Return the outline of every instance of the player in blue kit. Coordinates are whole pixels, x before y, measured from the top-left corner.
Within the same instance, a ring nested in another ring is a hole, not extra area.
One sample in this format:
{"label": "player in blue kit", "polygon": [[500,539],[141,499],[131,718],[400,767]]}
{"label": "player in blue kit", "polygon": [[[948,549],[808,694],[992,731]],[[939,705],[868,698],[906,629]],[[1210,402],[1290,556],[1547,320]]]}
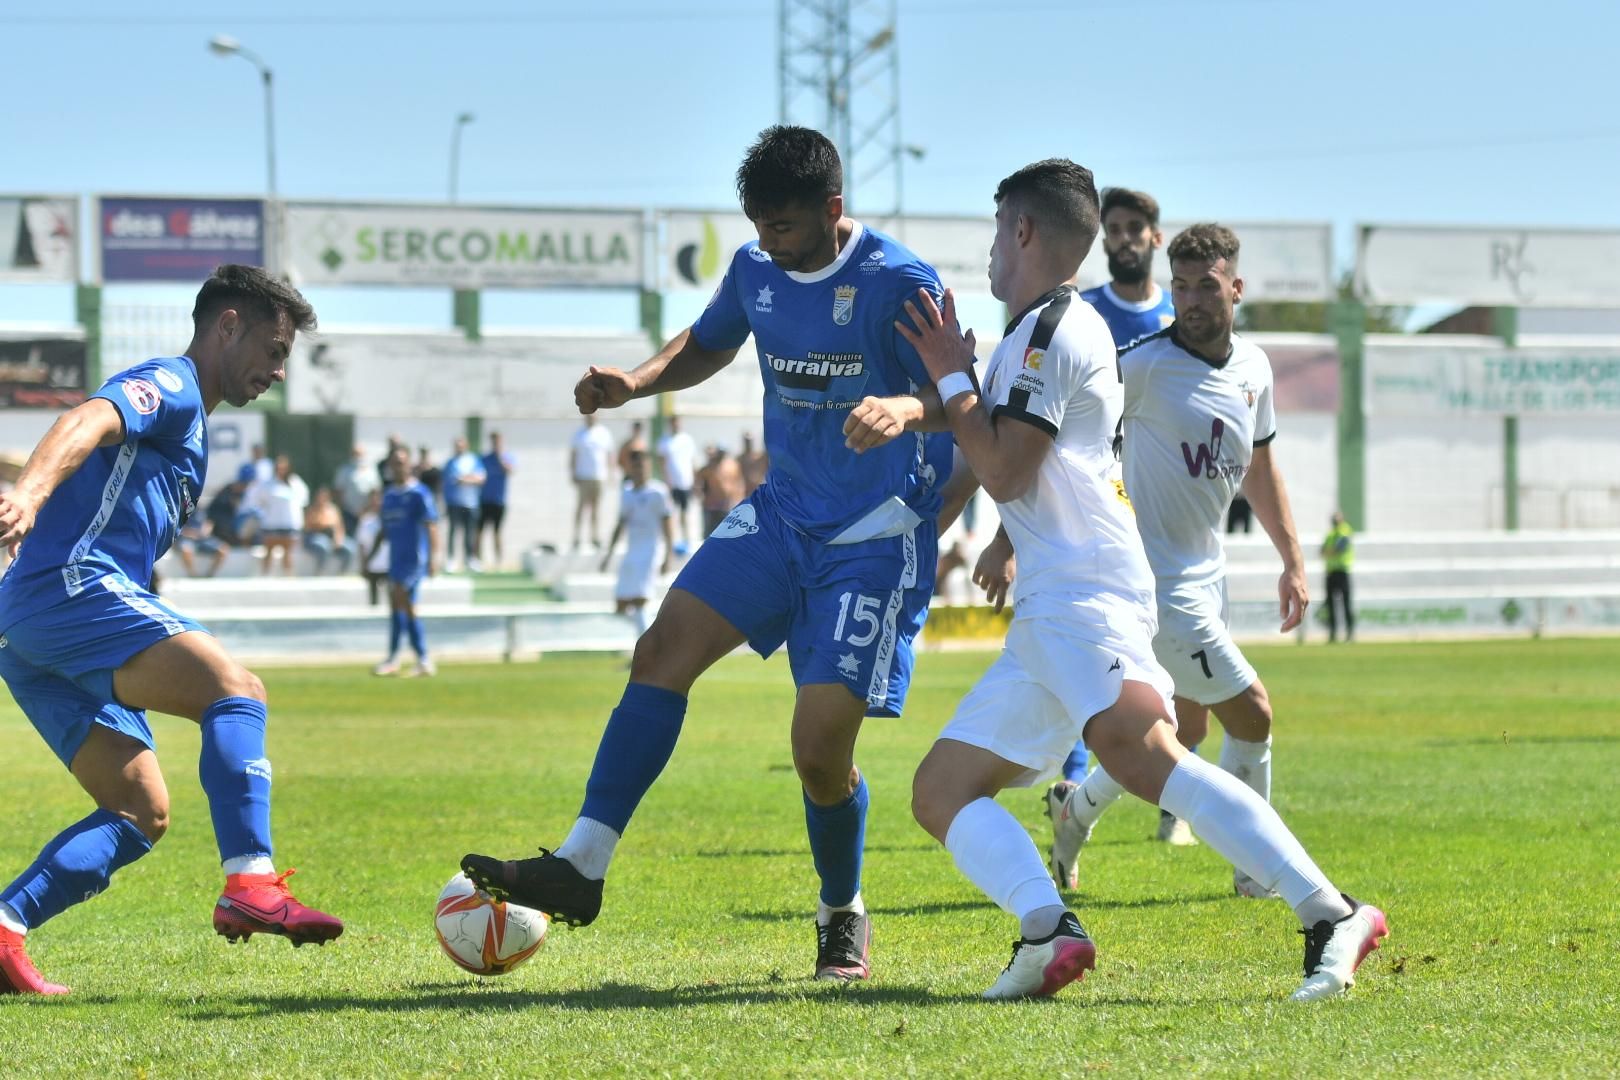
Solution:
{"label": "player in blue kit", "polygon": [[168,828],[169,802],[145,709],[191,718],[201,726],[200,774],[227,882],[212,915],[216,931],[234,942],[257,933],[282,934],[296,945],[339,937],[342,922],[298,903],[273,865],[270,827],[271,766],[265,754],[266,694],[261,680],[234,660],[200,624],[176,612],[151,592],[153,566],[197,507],[207,465],[207,416],[222,401],[242,407],[281,380],[296,331],[315,327],[314,311],[301,295],[256,267],[225,265],[203,285],[193,310],[194,336],[184,355],[147,361],[112,377],[91,399],[62,416],[34,449],[13,491],[0,496],[0,544],[21,548],[0,585],[0,673],[23,712],[99,808],[62,832],[0,894],[0,993],[64,994],[67,988],[44,981],[24,951],[25,935],[59,913],[105,889],[114,872],[146,854]]}
{"label": "player in blue kit", "polygon": [[374,668],[374,675],[385,676],[400,672],[398,656],[402,637],[408,637],[417,659],[412,675],[433,676],[437,669],[429,656],[421,623],[415,611],[420,583],[435,572],[433,552],[437,549],[436,536],[437,509],[431,491],[412,474],[408,449],[402,446],[392,449],[385,463],[389,483],[383,495],[380,513],[382,527],[361,565],[367,565],[384,542],[388,543],[389,561],[390,636],[388,656]]}
{"label": "player in blue kit", "polygon": [[700,383],[728,364],[752,332],[764,385],[764,431],[771,466],[767,481],[729,514],[682,569],[651,627],[636,643],[628,685],[604,732],[579,816],[560,848],[517,862],[468,854],[461,866],[482,889],[576,925],[590,924],[600,909],[604,875],[629,818],[674,751],[694,680],[744,641],[764,657],[785,644],[797,691],[791,736],[819,889],[817,979],[845,980],[869,978],[870,923],[859,891],[868,787],[852,756],[863,718],[899,716],[912,670],[912,641],[925,619],[936,564],[936,519],[950,466],[950,441],[944,435],[893,436],[924,410],[916,391],[930,382],[915,352],[893,329],[900,307],[920,289],[940,295],[937,273],[902,245],[843,216],[842,166],[832,142],[809,129],[781,126],[764,131],[737,171],[738,196],[760,239],[736,251],[724,279],[702,315],[651,359],[630,372],[593,367],[575,388],[582,414]]}
{"label": "player in blue kit", "polygon": [[1138,340],[1166,328],[1174,321],[1175,311],[1170,298],[1152,277],[1153,253],[1164,245],[1164,236],[1159,227],[1159,204],[1150,194],[1123,188],[1106,188],[1102,193],[1102,245],[1107,257],[1110,281],[1080,294],[1103,318],[1117,347],[1121,349]]}

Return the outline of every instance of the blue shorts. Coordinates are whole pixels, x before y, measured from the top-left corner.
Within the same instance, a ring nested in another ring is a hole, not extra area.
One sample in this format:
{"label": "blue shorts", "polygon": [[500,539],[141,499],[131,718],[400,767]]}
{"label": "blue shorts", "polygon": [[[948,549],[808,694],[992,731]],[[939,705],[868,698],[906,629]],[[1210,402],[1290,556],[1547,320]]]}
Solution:
{"label": "blue shorts", "polygon": [[395,566],[391,564],[388,573],[388,579],[391,584],[404,588],[412,605],[417,602],[420,586],[427,576],[427,568],[419,564],[414,564],[407,566]]}
{"label": "blue shorts", "polygon": [[789,525],[757,493],[733,510],[684,566],[671,587],[692,593],[732,624],[762,657],[786,643],[795,685],[841,684],[867,703],[867,716],[894,717],[902,712],[913,663],[913,642],[926,619],[935,576],[937,537],[934,523],[927,520],[905,535],[833,546],[810,539]]}
{"label": "blue shorts", "polygon": [[149,748],[156,748],[143,710],[129,708],[115,701],[112,674],[135,654],[178,633],[206,629],[196,621],[179,614],[154,595],[121,575],[109,575],[89,584],[83,592],[15,622],[0,638],[0,674],[22,710],[64,765],[69,765],[95,723],[129,736]]}

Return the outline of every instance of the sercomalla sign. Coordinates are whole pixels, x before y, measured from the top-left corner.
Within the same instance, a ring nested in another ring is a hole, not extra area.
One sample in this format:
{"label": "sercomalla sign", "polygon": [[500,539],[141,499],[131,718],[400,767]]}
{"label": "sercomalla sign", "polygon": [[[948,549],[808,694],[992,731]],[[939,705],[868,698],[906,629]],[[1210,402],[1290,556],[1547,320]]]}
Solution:
{"label": "sercomalla sign", "polygon": [[561,286],[638,287],[642,281],[642,215],[635,211],[556,211],[484,208],[345,206],[333,204],[290,204],[287,209],[287,269],[304,284],[390,284],[441,285],[461,288]]}

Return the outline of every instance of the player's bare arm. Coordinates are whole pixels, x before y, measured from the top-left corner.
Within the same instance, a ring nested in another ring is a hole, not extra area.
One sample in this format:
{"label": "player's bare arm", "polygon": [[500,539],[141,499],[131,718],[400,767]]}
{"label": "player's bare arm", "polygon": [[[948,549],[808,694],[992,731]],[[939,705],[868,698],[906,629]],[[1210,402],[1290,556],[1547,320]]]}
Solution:
{"label": "player's bare arm", "polygon": [[960,516],[973,494],[979,490],[979,482],[964,458],[959,447],[953,447],[953,463],[951,475],[941,490],[942,505],[937,520],[939,533],[943,534]]}
{"label": "player's bare arm", "polygon": [[664,554],[660,569],[660,574],[667,574],[673,569],[675,542],[672,516],[665,516],[661,521],[661,527],[664,544]]}
{"label": "player's bare arm", "polygon": [[1309,595],[1302,552],[1297,536],[1285,487],[1268,443],[1254,448],[1250,468],[1244,479],[1243,490],[1258,518],[1281,558],[1284,568],[1278,583],[1280,624],[1279,632],[1288,632],[1299,625],[1309,604]]}
{"label": "player's bare arm", "polygon": [[1012,541],[1003,527],[998,526],[996,533],[990,542],[981,553],[973,570],[972,581],[975,586],[984,590],[987,601],[997,613],[1003,609],[1012,583],[1016,575],[1016,558]]}
{"label": "player's bare arm", "polygon": [[611,537],[604,549],[604,553],[599,565],[599,571],[604,572],[608,570],[613,554],[623,534],[625,522],[622,516],[615,524]]}
{"label": "player's bare arm", "polygon": [[730,363],[738,349],[707,350],[698,345],[687,328],[677,335],[650,359],[628,372],[616,368],[591,366],[575,387],[576,404],[582,414],[591,414],[600,409],[619,407],[633,399],[687,388],[705,381]]}
{"label": "player's bare arm", "polygon": [[119,444],[124,438],[123,420],[117,408],[104,398],[92,398],[61,416],[53,425],[29,457],[13,490],[0,496],[0,545],[11,546],[20,543],[32,529],[38,512],[58,486],[75,472],[95,448]]}
{"label": "player's bare arm", "polygon": [[[947,421],[961,451],[986,492],[999,503],[1018,499],[1028,488],[1053,440],[1049,434],[1032,425],[1016,422],[999,425],[983,406],[975,388],[953,391],[949,385],[942,393]],[[896,328],[918,352],[936,385],[953,375],[969,378],[973,361],[974,339],[971,329],[964,336],[959,327],[952,290],[946,289],[942,312],[925,289],[903,307],[912,325],[897,320]]]}
{"label": "player's bare arm", "polygon": [[439,565],[437,553],[439,549],[438,530],[435,522],[429,521],[426,526],[429,557],[427,571],[428,577],[434,577],[438,575]]}

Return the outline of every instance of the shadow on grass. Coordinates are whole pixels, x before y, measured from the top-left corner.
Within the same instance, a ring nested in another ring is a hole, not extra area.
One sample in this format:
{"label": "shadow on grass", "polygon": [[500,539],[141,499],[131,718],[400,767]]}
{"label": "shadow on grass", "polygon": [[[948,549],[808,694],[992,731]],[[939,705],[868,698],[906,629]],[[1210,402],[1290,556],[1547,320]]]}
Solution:
{"label": "shadow on grass", "polygon": [[1516,744],[1567,745],[1609,745],[1620,744],[1620,734],[1520,735],[1509,731],[1505,740],[1501,735],[1429,739],[1420,744],[1429,748],[1454,748],[1458,746],[1490,745],[1511,747]]}
{"label": "shadow on grass", "polygon": [[[716,859],[744,856],[763,857],[790,857],[801,858],[809,854],[809,849],[807,845],[798,848],[784,849],[741,848],[727,849],[705,848],[691,853],[694,857]],[[904,845],[868,845],[862,850],[869,855],[874,853],[925,852],[939,850],[939,845],[929,840],[914,844]]]}
{"label": "shadow on grass", "polygon": [[[1122,910],[1225,902],[1234,898],[1230,892],[1211,892],[1203,894],[1143,897],[1124,899],[1090,898],[1071,895],[1065,898],[1069,907],[1083,917],[1087,911]],[[986,899],[967,900],[891,906],[868,906],[868,913],[878,916],[911,916],[986,911],[994,906]],[[734,918],[762,922],[796,922],[810,917],[804,908],[790,911],[740,911],[731,913]]]}
{"label": "shadow on grass", "polygon": [[454,1011],[473,1012],[535,1008],[585,1011],[671,1009],[710,1005],[772,1005],[793,1001],[815,1004],[873,1006],[945,1004],[980,1000],[974,995],[939,994],[922,987],[816,983],[809,979],[768,978],[751,982],[715,983],[659,988],[609,982],[596,987],[549,990],[509,989],[476,982],[440,982],[417,984],[386,996],[345,993],[254,995],[178,1010],[188,1021],[203,1022],[305,1013]]}

